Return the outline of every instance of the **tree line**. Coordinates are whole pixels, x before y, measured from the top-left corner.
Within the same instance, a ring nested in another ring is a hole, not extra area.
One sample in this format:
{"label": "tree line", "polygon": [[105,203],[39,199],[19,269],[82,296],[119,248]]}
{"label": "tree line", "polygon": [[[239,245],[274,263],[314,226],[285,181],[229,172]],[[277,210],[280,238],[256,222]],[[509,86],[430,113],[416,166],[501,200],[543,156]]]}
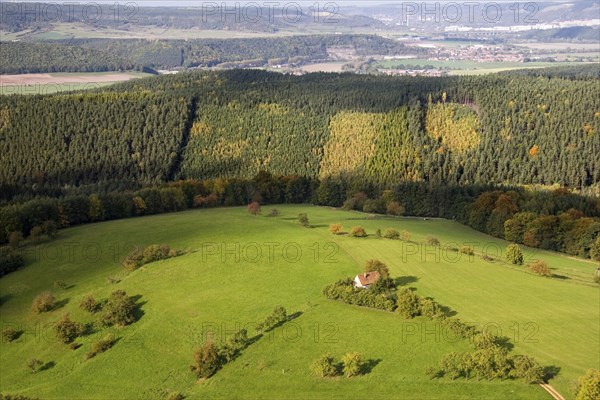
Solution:
{"label": "tree line", "polygon": [[405,54],[422,55],[428,52],[423,48],[407,47],[403,44],[393,40],[374,35],[313,35],[263,38],[223,39],[161,40],[131,39],[75,39],[38,42],[2,42],[0,48],[0,73],[10,74],[46,72],[97,72],[136,69],[152,73],[156,69],[165,69],[221,66],[230,67],[251,62],[256,66],[287,64],[299,64],[330,59],[329,48],[343,48],[360,56],[377,54],[384,55],[400,55]]}

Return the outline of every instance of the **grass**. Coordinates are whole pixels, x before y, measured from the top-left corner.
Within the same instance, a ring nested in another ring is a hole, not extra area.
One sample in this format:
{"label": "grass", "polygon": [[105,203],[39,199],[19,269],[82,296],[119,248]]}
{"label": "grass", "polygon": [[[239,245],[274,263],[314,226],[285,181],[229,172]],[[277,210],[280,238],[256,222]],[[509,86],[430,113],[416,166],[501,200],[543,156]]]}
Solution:
{"label": "grass", "polygon": [[[462,320],[497,328],[515,344],[514,352],[532,355],[544,365],[561,368],[557,378],[550,382],[567,398],[573,398],[569,385],[588,368],[598,367],[598,288],[588,284],[596,265],[556,253],[526,251],[526,259],[543,258],[560,278],[541,278],[500,261],[484,262],[480,255],[484,247],[502,249],[508,244],[450,221],[409,218],[372,218],[364,214],[307,206],[278,206],[281,217],[248,216],[244,208],[200,210],[92,224],[62,230],[56,240],[25,248],[28,266],[0,279],[0,320],[2,327],[13,326],[25,331],[16,342],[0,344],[0,392],[17,392],[46,399],[73,398],[162,399],[167,391],[181,391],[190,399],[243,398],[305,398],[518,399],[547,399],[542,388],[517,381],[429,380],[423,369],[438,362],[446,352],[469,350],[468,343],[450,340],[434,323],[422,318],[408,321],[389,313],[327,301],[320,292],[325,285],[360,272],[365,260],[376,257],[387,263],[393,277],[402,277],[403,283],[453,309]],[[77,340],[84,345],[75,351],[56,341],[50,325],[68,311],[75,321],[92,322],[94,318],[77,307],[87,292],[103,298],[118,288],[138,296],[143,315],[134,325],[117,330],[102,329]],[[212,378],[198,384],[190,371],[193,351],[210,332],[219,341],[243,326],[250,329],[279,304],[300,316],[259,339]],[[311,376],[309,365],[327,351],[339,358],[348,351],[359,351],[375,365],[369,374],[351,379],[321,379]],[[150,264],[126,275],[119,262],[135,244],[164,243],[188,251],[186,255]],[[408,229],[415,243],[370,238],[356,239],[328,234],[329,223],[341,222],[346,230],[359,224],[372,233],[378,228]],[[420,253],[418,244],[431,234],[437,236],[444,245],[470,243],[477,253],[471,261],[464,254],[459,262]],[[34,296],[50,288],[63,306],[47,314],[34,314],[29,310]],[[119,339],[114,347],[86,362],[85,353],[110,331]],[[35,375],[25,369],[26,360],[36,357],[49,365]],[[296,215],[306,211],[313,227],[309,229],[297,225]],[[64,290],[51,288],[58,279],[70,285]],[[107,283],[108,276],[118,276],[120,283]]]}
{"label": "grass", "polygon": [[444,61],[438,61],[423,59],[401,59],[399,60],[388,60],[378,62],[374,65],[378,68],[396,68],[400,65],[409,66],[418,66],[422,67],[428,65],[435,67],[435,68],[450,69],[450,74],[455,75],[468,75],[490,73],[511,70],[529,68],[537,68],[557,66],[573,65],[575,63],[565,63],[535,62],[522,63],[518,62],[479,62],[468,60]]}
{"label": "grass", "polygon": [[130,79],[152,76],[152,74],[136,71],[119,72],[117,71],[110,71],[106,72],[75,72],[53,73],[47,74],[53,77],[76,78],[85,78],[87,82],[50,83],[26,83],[6,85],[0,86],[0,95],[19,94],[28,94],[32,95],[41,94],[49,94],[63,92],[95,89],[115,84],[122,81],[114,81],[96,82],[94,78],[101,78],[105,75],[116,74],[126,74],[132,77]]}

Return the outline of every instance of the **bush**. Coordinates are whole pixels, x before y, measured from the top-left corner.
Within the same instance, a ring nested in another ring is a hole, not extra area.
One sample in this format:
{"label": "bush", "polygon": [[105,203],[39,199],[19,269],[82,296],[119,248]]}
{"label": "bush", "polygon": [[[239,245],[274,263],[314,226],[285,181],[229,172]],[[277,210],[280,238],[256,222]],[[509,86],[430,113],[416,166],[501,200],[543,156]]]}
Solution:
{"label": "bush", "polygon": [[400,234],[397,230],[390,228],[388,230],[387,228],[383,236],[383,237],[387,239],[392,239],[396,240],[400,238]]}
{"label": "bush", "polygon": [[222,347],[219,352],[226,362],[233,360],[237,354],[248,346],[249,341],[246,329],[241,329],[232,336],[228,338],[226,343]]}
{"label": "bush", "polygon": [[460,253],[462,253],[470,256],[474,255],[474,250],[472,247],[468,246],[461,246],[460,249]]}
{"label": "bush", "polygon": [[14,341],[18,337],[20,332],[16,330],[13,328],[8,327],[2,331],[2,336],[5,341],[10,342]]}
{"label": "bush", "polygon": [[65,314],[55,325],[55,330],[57,338],[63,343],[68,344],[72,342],[84,332],[84,326],[71,320],[69,314]]}
{"label": "bush", "polygon": [[143,255],[144,250],[141,246],[137,246],[134,250],[127,255],[122,263],[122,264],[126,269],[131,271],[137,269],[142,265]]}
{"label": "bush", "polygon": [[589,369],[586,374],[578,379],[578,383],[576,393],[576,400],[595,400],[600,399],[600,371],[595,369]]}
{"label": "bush", "polygon": [[32,306],[32,310],[36,313],[46,312],[51,310],[55,305],[55,297],[51,292],[47,291],[38,295],[33,301]]}
{"label": "bush", "polygon": [[426,298],[420,298],[419,302],[419,306],[420,314],[427,317],[431,319],[435,319],[444,317],[445,315],[440,305],[434,301],[430,299]]}
{"label": "bush", "polygon": [[33,358],[29,360],[28,361],[26,365],[29,370],[31,370],[32,373],[35,373],[39,371],[43,365],[43,363],[41,360],[34,358]]}
{"label": "bush", "polygon": [[19,247],[20,244],[23,240],[23,236],[21,232],[19,231],[14,231],[9,235],[8,242],[11,248],[15,249]]}
{"label": "bush", "polygon": [[301,213],[299,214],[298,215],[298,223],[304,227],[309,227],[309,220],[306,213]]}
{"label": "bush", "polygon": [[252,215],[257,215],[261,213],[261,207],[259,203],[255,201],[248,204],[247,209],[248,213],[249,213]]}
{"label": "bush", "polygon": [[385,209],[384,205],[383,204],[380,200],[368,199],[364,202],[364,204],[362,210],[366,213],[382,213]]}
{"label": "bush", "polygon": [[198,349],[194,352],[194,363],[191,367],[192,371],[194,371],[199,378],[208,378],[215,374],[221,367],[223,363],[223,359],[219,353],[217,346],[211,341],[207,341]]}
{"label": "bush", "polygon": [[400,238],[402,241],[406,241],[406,242],[410,241],[411,236],[410,233],[406,230],[402,230],[400,233]]}
{"label": "bush", "polygon": [[35,226],[31,228],[30,233],[30,239],[35,242],[36,242],[40,241],[44,231],[43,232],[43,228],[40,226]]}
{"label": "bush", "polygon": [[349,236],[352,237],[362,238],[367,237],[367,234],[363,227],[357,226],[351,229],[349,233]]}
{"label": "bush", "polygon": [[263,322],[258,324],[256,328],[259,331],[263,332],[267,332],[287,320],[287,312],[283,306],[277,306],[273,311]]}
{"label": "bush", "polygon": [[506,252],[506,260],[510,263],[514,265],[522,265],[523,263],[523,254],[520,248],[517,244],[512,244],[507,247]]}
{"label": "bush", "polygon": [[352,279],[346,279],[327,286],[323,289],[323,293],[328,299],[333,300],[341,301],[349,304],[353,304],[358,306],[369,307],[393,312],[396,307],[396,300],[394,292],[386,292],[382,293],[375,290],[374,291],[372,286],[368,291],[360,288],[354,288]]}
{"label": "bush", "polygon": [[408,288],[403,288],[399,290],[397,297],[397,307],[396,311],[401,314],[404,318],[409,319],[413,318],[421,314],[419,296],[414,293],[413,291]]}
{"label": "bush", "polygon": [[342,357],[343,372],[346,377],[350,377],[358,375],[361,373],[363,365],[363,361],[360,353],[356,352],[349,352]]}
{"label": "bush", "polygon": [[135,322],[135,304],[133,300],[127,296],[126,292],[122,290],[117,290],[111,294],[103,309],[104,313],[101,319],[102,324],[106,326],[110,326],[114,325],[121,326],[127,325]]}
{"label": "bush", "polygon": [[185,399],[184,395],[178,392],[172,392],[167,395],[166,400],[183,400]]}
{"label": "bush", "polygon": [[342,224],[336,223],[334,224],[330,224],[329,227],[329,232],[332,234],[337,235],[342,234],[343,230]]}
{"label": "bush", "polygon": [[427,236],[426,240],[426,244],[432,246],[440,246],[440,242],[438,238],[434,236]]}
{"label": "bush", "polygon": [[160,245],[152,244],[147,247],[143,250],[142,257],[142,265],[143,265],[164,259],[168,257],[170,251],[170,247],[165,244]]}
{"label": "bush", "polygon": [[279,210],[275,208],[273,209],[271,209],[268,215],[270,217],[278,217],[280,214]]}
{"label": "bush", "polygon": [[333,356],[329,354],[325,354],[315,361],[311,367],[311,369],[316,376],[323,377],[334,377],[340,374],[335,360]]}
{"label": "bush", "polygon": [[181,252],[170,248],[170,246],[166,244],[153,244],[143,248],[139,246],[134,249],[131,253],[127,255],[122,264],[127,270],[132,271],[146,264],[161,260],[180,255],[183,253]]}
{"label": "bush", "polygon": [[405,211],[404,207],[397,202],[396,201],[392,201],[387,205],[386,212],[387,214],[397,216],[403,215]]}
{"label": "bush", "polygon": [[86,297],[85,295],[80,303],[80,308],[91,313],[95,313],[100,310],[101,306],[99,302],[90,294],[86,295]]}
{"label": "bush", "polygon": [[375,234],[374,234],[376,238],[381,238],[382,236],[382,234],[381,229],[377,228],[379,229],[376,229]]}
{"label": "bush", "polygon": [[543,260],[539,260],[531,264],[529,264],[528,269],[534,273],[541,276],[545,276],[547,277],[552,275],[552,274],[549,267],[546,262],[545,263]]}
{"label": "bush", "polygon": [[524,379],[527,383],[534,384],[543,382],[544,375],[544,371],[542,367],[532,358],[528,356],[524,355],[516,355],[511,358],[512,368],[510,372],[510,376],[514,378],[520,378]]}
{"label": "bush", "polygon": [[11,247],[0,247],[0,277],[12,272],[25,265],[23,257]]}
{"label": "bush", "polygon": [[55,289],[60,289],[64,290],[68,288],[68,287],[67,283],[61,280],[56,280],[53,285]]}
{"label": "bush", "polygon": [[116,338],[111,334],[107,334],[104,338],[93,344],[92,348],[86,355],[86,359],[92,358],[98,354],[106,351],[112,347],[116,342]]}

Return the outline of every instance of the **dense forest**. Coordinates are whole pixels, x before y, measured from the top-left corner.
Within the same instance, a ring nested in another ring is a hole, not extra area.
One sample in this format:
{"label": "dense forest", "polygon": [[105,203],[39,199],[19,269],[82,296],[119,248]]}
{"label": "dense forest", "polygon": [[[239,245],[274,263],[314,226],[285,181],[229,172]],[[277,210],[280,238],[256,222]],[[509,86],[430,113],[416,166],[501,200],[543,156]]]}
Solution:
{"label": "dense forest", "polygon": [[[570,191],[597,192],[600,182],[600,104],[596,78],[527,76],[505,74],[476,77],[425,78],[362,76],[347,74],[313,74],[294,76],[254,70],[236,70],[220,72],[195,72],[146,78],[84,93],[38,96],[0,96],[0,183],[3,203],[0,240],[16,229],[27,235],[32,226],[44,222],[42,216],[31,222],[31,209],[46,210],[61,225],[90,221],[90,196],[109,196],[102,202],[105,211],[119,198],[117,209],[103,214],[102,220],[209,204],[243,204],[256,199],[264,203],[312,201],[317,204],[340,206],[350,200],[349,207],[369,212],[385,212],[391,196],[383,194],[387,188],[410,215],[437,216],[456,219],[482,231],[520,243],[589,257],[590,247],[600,231],[600,203],[597,198],[574,195]],[[23,206],[37,197],[54,206]],[[84,199],[78,206],[62,204],[73,196]],[[169,181],[194,182],[187,191]],[[71,207],[78,216],[59,217]],[[534,189],[551,185],[559,189],[550,192]],[[158,194],[143,188],[153,186]]]}
{"label": "dense forest", "polygon": [[163,40],[128,39],[75,39],[40,42],[2,42],[0,48],[0,73],[67,72],[89,72],[134,69],[145,70],[220,66],[224,67],[247,66],[260,66],[282,64],[299,64],[330,59],[330,50],[341,49],[359,56],[376,55],[422,55],[428,52],[423,48],[405,46],[399,42],[374,35],[309,35],[299,36],[264,38],[230,39]]}

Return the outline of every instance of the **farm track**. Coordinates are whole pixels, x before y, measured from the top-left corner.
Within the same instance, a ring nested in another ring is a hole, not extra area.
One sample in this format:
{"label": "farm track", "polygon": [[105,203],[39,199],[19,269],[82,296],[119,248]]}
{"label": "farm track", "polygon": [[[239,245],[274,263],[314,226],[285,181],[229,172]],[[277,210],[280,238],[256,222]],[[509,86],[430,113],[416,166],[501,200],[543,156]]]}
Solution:
{"label": "farm track", "polygon": [[559,393],[550,385],[549,384],[541,383],[540,386],[545,390],[556,400],[565,400],[565,398]]}

